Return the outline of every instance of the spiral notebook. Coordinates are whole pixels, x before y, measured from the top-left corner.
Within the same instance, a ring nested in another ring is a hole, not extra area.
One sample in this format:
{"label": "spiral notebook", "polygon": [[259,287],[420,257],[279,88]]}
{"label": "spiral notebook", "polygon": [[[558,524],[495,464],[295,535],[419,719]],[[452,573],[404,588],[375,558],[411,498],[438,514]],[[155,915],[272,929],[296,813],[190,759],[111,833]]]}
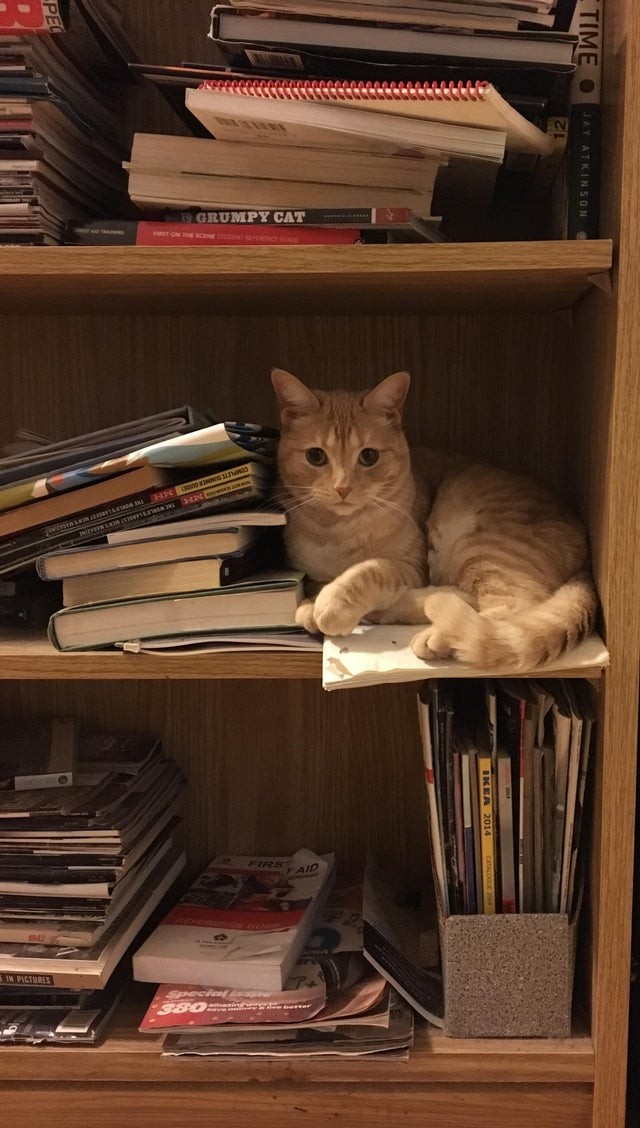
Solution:
{"label": "spiral notebook", "polygon": [[[401,83],[288,79],[206,80],[197,90],[187,92],[187,105],[205,125],[209,125],[207,111],[221,111],[227,103],[230,113],[239,106],[239,97],[270,102],[271,120],[275,122],[289,116],[294,105],[298,120],[310,125],[319,124],[319,119],[296,107],[327,107],[341,114],[346,110],[366,111],[450,127],[505,131],[507,149],[544,155],[550,152],[550,143],[545,133],[525,118],[505,100],[491,83]],[[323,124],[327,129],[338,126],[338,116],[333,116],[333,127],[326,113]]]}

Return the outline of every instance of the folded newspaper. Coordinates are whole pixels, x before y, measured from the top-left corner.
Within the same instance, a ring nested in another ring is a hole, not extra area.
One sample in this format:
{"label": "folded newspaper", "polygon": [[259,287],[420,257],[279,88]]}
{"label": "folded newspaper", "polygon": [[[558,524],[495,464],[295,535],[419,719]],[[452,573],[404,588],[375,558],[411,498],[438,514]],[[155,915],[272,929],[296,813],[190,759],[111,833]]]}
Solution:
{"label": "folded newspaper", "polygon": [[[509,672],[496,669],[475,668],[451,659],[427,661],[417,658],[409,644],[419,629],[415,626],[371,626],[360,624],[351,635],[344,637],[326,637],[323,646],[323,687],[327,690],[362,687],[388,682],[396,683],[418,681],[431,677],[496,677]],[[609,654],[602,640],[594,634],[576,647],[539,669],[541,674],[548,674],[608,667]]]}

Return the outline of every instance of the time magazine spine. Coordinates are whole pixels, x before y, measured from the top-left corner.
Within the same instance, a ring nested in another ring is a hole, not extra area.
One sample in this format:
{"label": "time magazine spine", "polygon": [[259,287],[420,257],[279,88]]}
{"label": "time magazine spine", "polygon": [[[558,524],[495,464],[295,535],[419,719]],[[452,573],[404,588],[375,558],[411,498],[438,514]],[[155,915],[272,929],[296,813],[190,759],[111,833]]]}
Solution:
{"label": "time magazine spine", "polygon": [[600,104],[602,41],[602,3],[593,3],[589,0],[578,0],[570,30],[580,38],[575,55],[576,69],[572,79],[568,159],[567,234],[569,239],[598,238],[601,161],[601,109]]}

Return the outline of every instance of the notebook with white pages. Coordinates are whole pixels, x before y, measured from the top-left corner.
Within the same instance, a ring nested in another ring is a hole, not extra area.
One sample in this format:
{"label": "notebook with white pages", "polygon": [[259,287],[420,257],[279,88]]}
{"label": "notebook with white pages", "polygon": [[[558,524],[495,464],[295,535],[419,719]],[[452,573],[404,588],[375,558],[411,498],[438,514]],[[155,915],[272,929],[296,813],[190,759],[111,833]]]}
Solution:
{"label": "notebook with white pages", "polygon": [[[369,626],[362,624],[348,637],[326,637],[323,646],[323,688],[329,691],[342,688],[356,688],[388,682],[396,683],[418,681],[432,677],[491,677],[508,675],[509,671],[473,667],[450,659],[427,661],[417,658],[409,644],[419,628],[415,626]],[[535,672],[542,676],[573,671],[603,669],[609,665],[609,653],[601,638],[594,634],[577,646]]]}
{"label": "notebook with white pages", "polygon": [[[485,81],[461,83],[409,83],[297,79],[288,77],[283,79],[207,80],[198,89],[187,93],[187,105],[208,128],[210,123],[201,114],[225,104],[219,100],[225,97],[240,106],[239,98],[258,100],[270,106],[274,120],[279,120],[287,112],[299,115],[293,119],[321,124],[339,120],[335,113],[344,115],[345,128],[356,110],[447,126],[466,129],[500,130],[506,132],[506,149],[543,155],[551,152],[551,143],[546,134],[509,104],[492,84]],[[332,107],[332,117],[326,112],[318,118],[297,109],[298,105],[310,109],[321,106]]]}
{"label": "notebook with white pages", "polygon": [[275,94],[275,88],[258,84],[209,81],[197,89],[186,89],[185,105],[218,140],[264,142],[273,144],[273,124],[277,123],[280,144],[325,148],[341,136],[351,145],[354,137],[389,144],[396,150],[408,149],[420,152],[432,151],[502,162],[505,150],[506,134],[504,128],[468,126],[462,122],[445,122],[390,112],[387,105],[378,113],[363,112],[362,103],[355,107],[347,101],[325,104],[314,99],[288,98],[285,93]]}

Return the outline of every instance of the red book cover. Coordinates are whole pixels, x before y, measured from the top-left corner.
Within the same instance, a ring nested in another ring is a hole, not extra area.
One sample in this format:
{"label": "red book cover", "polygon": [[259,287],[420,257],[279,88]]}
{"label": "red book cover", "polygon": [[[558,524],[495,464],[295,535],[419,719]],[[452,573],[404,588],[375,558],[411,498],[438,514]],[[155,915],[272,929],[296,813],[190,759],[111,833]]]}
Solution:
{"label": "red book cover", "polygon": [[65,31],[64,14],[64,3],[60,0],[4,0],[0,5],[0,38],[5,34],[26,34]]}

